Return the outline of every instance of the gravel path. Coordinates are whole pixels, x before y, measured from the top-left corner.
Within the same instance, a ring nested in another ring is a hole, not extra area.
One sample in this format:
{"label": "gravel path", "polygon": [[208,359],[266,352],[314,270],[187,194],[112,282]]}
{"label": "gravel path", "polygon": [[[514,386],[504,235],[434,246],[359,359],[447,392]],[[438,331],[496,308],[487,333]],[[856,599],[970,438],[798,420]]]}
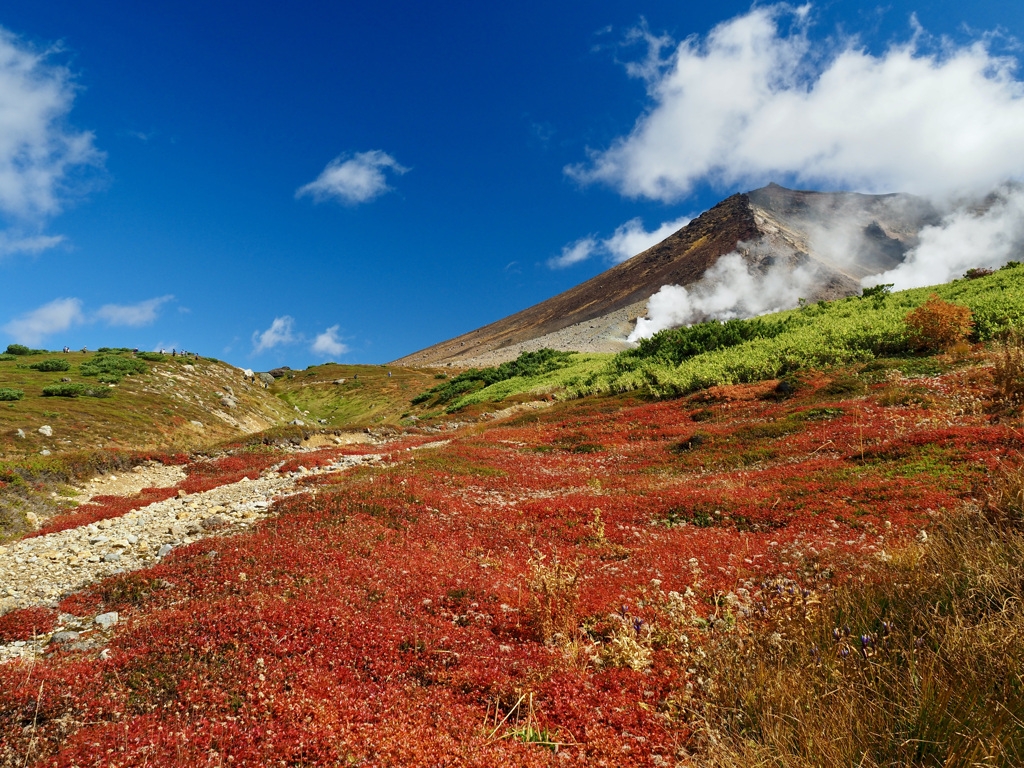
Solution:
{"label": "gravel path", "polygon": [[[383,454],[339,457],[331,466],[282,474],[277,472],[283,461],[254,480],[246,479],[211,490],[157,502],[120,517],[0,546],[0,615],[14,609],[36,606],[55,607],[62,597],[112,575],[150,566],[175,548],[206,537],[237,532],[270,515],[273,501],[304,491],[296,485],[299,478],[380,462]],[[96,626],[95,619],[61,615],[57,629],[33,640],[0,644],[0,662],[41,654],[53,636],[65,631],[77,635],[87,628],[91,631],[109,630],[109,617]]]}

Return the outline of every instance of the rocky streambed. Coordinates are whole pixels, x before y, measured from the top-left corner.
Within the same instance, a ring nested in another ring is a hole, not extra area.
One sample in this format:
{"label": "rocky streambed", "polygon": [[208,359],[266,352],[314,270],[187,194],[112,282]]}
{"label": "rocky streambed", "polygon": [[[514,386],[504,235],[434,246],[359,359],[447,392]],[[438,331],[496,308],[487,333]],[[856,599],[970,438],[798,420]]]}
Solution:
{"label": "rocky streambed", "polygon": [[[0,615],[14,609],[38,606],[56,607],[61,598],[109,576],[150,566],[176,548],[210,536],[220,536],[242,530],[271,515],[274,501],[303,491],[297,483],[300,478],[382,461],[381,453],[340,457],[326,467],[279,474],[283,461],[257,478],[224,485],[211,490],[157,502],[119,517],[0,546]],[[116,614],[82,618],[61,613],[56,629],[33,639],[0,645],[0,662],[42,654],[50,642],[82,642],[82,634],[94,635],[109,630],[117,621]]]}

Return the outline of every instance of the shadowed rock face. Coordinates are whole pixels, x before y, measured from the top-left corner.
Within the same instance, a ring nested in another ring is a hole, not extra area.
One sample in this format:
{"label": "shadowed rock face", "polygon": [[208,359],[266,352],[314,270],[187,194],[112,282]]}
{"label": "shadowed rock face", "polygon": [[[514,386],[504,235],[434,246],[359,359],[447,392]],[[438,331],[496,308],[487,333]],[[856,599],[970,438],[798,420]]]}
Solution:
{"label": "shadowed rock face", "polygon": [[397,365],[437,365],[494,356],[495,352],[517,345],[586,322],[600,323],[602,318],[647,300],[664,285],[690,286],[724,255],[738,252],[753,269],[764,271],[782,262],[815,270],[819,287],[806,296],[809,300],[830,299],[858,292],[861,278],[895,267],[914,244],[921,226],[937,220],[937,214],[926,201],[906,194],[871,195],[790,190],[774,184],[725,199],[658,244],[566,292],[486,326],[396,360]]}

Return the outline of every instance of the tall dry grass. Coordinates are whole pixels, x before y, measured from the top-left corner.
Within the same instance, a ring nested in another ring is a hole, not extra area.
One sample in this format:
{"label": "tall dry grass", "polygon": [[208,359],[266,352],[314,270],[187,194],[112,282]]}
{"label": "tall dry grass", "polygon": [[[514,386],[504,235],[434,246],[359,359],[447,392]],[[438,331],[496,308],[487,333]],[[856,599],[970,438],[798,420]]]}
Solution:
{"label": "tall dry grass", "polygon": [[721,639],[708,650],[704,676],[716,682],[701,704],[698,747],[709,764],[726,768],[793,768],[923,766],[1024,766],[1024,475],[1016,470],[997,480],[986,504],[960,512],[937,527],[925,544],[911,546],[888,563],[870,584],[835,591],[817,610],[808,611],[796,601],[774,603],[768,625],[742,639],[736,634]]}

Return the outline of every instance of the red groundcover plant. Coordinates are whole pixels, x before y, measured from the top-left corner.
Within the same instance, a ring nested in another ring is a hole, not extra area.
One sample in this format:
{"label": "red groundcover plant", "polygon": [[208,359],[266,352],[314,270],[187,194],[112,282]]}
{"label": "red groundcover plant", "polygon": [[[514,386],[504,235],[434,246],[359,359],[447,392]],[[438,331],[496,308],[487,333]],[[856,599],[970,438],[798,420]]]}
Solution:
{"label": "red groundcover plant", "polygon": [[[769,592],[811,602],[845,580],[871,578],[875,563],[961,500],[1019,444],[1010,428],[941,408],[882,407],[874,395],[828,399],[818,381],[790,401],[733,398],[730,402],[677,401],[627,405],[584,401],[456,436],[450,445],[414,451],[395,445],[383,465],[317,476],[305,492],[276,503],[276,515],[247,532],[181,547],[151,569],[109,580],[63,602],[62,609],[84,613],[118,609],[122,617],[102,659],[96,651],[60,651],[36,663],[0,665],[0,724],[6,759],[33,765],[663,766],[681,760],[691,747],[702,682],[690,672],[702,638],[751,626],[772,610]],[[190,467],[190,488],[265,470],[276,455],[231,457]],[[333,449],[289,459],[289,466],[329,466]]]}

